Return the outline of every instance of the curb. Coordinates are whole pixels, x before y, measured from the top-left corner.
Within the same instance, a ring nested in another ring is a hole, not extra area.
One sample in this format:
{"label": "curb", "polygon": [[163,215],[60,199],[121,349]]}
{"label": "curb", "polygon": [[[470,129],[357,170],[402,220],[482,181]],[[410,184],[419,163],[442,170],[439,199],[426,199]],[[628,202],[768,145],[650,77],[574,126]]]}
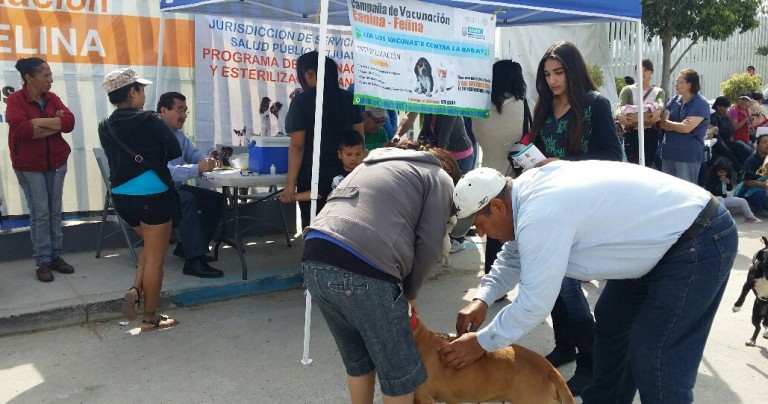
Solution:
{"label": "curb", "polygon": [[[86,324],[92,322],[118,319],[121,315],[120,311],[123,299],[119,298],[89,303],[76,304],[39,311],[0,318],[0,336],[41,331],[76,325]],[[187,306],[222,301],[254,294],[264,294],[277,291],[300,287],[303,282],[303,276],[301,272],[279,272],[253,280],[239,281],[229,284],[205,286],[162,291],[158,309],[167,309],[179,306]]]}

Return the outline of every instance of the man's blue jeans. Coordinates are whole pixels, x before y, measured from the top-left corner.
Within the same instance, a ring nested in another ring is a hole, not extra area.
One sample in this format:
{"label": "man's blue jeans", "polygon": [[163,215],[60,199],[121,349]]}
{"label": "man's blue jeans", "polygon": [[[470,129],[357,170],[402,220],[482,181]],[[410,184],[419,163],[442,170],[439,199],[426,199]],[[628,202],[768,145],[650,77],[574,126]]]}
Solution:
{"label": "man's blue jeans", "polygon": [[594,383],[582,392],[583,403],[631,403],[638,389],[642,403],[670,403],[681,404],[693,402],[693,389],[705,345],[714,317],[723,294],[738,247],[738,234],[733,219],[722,204],[711,220],[704,220],[705,229],[693,238],[675,243],[648,274],[638,279],[611,280],[607,282],[595,308]]}
{"label": "man's blue jeans", "polygon": [[62,200],[64,180],[67,170],[67,165],[65,164],[53,171],[39,172],[15,171],[19,183],[25,195],[30,217],[30,232],[34,257],[38,266],[48,263],[59,256],[62,248],[63,234],[61,229],[62,211]]}

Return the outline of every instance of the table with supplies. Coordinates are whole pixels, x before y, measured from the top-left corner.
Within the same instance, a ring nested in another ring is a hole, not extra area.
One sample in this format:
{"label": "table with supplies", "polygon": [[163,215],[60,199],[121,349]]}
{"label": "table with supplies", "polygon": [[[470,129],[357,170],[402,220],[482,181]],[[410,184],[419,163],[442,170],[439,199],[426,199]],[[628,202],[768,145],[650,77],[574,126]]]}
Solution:
{"label": "table with supplies", "polygon": [[[241,216],[241,204],[247,204],[251,205],[273,200],[279,195],[287,179],[287,174],[263,174],[246,170],[224,168],[203,174],[202,179],[212,186],[221,189],[227,200],[227,208],[222,220],[221,227],[214,249],[214,259],[218,259],[218,250],[222,243],[229,245],[237,251],[242,267],[242,279],[247,281],[247,267],[244,256],[244,248],[242,237],[241,220],[248,218]],[[269,188],[269,192],[252,195],[239,195],[238,188],[243,187],[258,187]],[[280,207],[284,234],[288,247],[291,246],[288,224],[281,203]],[[230,222],[234,223],[233,241],[225,237],[226,225]]]}

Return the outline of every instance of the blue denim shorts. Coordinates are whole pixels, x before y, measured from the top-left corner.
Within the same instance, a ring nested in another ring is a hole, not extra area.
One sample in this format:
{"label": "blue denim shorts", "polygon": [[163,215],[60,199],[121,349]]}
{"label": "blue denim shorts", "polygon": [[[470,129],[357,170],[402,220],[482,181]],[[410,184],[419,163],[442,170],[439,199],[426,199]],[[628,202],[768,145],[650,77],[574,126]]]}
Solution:
{"label": "blue denim shorts", "polygon": [[305,284],[324,317],[337,345],[348,375],[354,377],[362,376],[376,370],[382,393],[388,396],[400,396],[414,392],[419,385],[426,381],[427,375],[415,345],[407,311],[407,300],[401,283],[393,283],[364,276],[330,265],[313,261],[303,261],[303,271]]}

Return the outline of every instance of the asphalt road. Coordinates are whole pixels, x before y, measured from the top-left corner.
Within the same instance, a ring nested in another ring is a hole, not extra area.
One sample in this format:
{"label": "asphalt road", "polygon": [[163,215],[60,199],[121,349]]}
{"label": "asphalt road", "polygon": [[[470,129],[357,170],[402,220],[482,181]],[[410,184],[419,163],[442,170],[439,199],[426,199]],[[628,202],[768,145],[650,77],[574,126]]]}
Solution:
{"label": "asphalt road", "polygon": [[[116,320],[0,338],[0,402],[28,403],[348,403],[344,371],[333,341],[319,312],[315,310],[312,317],[310,356],[314,361],[311,365],[301,365],[304,309],[303,290],[294,289],[193,307],[173,308],[165,313],[180,320],[181,324],[173,329],[139,334],[137,322],[123,328]],[[744,343],[751,332],[749,321],[751,298],[740,313],[732,313],[730,308],[743,282],[747,263],[758,245],[756,234],[742,234],[740,253],[702,361],[695,393],[697,403],[764,403],[768,388],[768,340],[758,338],[758,347],[745,347]],[[432,330],[452,331],[456,313],[471,297],[478,280],[480,249],[471,248],[451,256],[452,268],[435,275],[428,281],[418,301],[421,318]],[[518,343],[545,355],[553,346],[550,322],[543,322]],[[599,281],[584,286],[589,299],[594,302],[600,291]],[[566,379],[573,373],[573,364],[560,369]],[[491,309],[494,314],[504,304],[494,304]]]}

